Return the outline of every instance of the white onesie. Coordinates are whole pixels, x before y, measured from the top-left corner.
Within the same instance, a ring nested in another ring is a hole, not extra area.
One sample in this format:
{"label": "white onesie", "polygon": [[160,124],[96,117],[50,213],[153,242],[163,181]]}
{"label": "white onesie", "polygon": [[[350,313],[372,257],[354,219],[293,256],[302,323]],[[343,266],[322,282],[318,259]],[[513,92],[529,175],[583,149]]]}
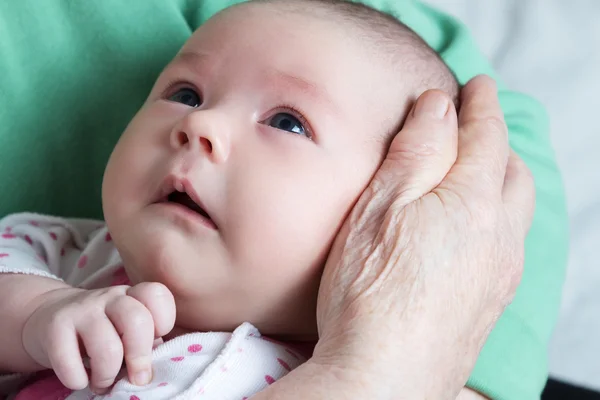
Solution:
{"label": "white onesie", "polygon": [[[109,395],[96,396],[88,389],[73,392],[63,387],[53,374],[39,379],[16,395],[17,400],[35,399],[40,400],[118,399],[135,400],[178,399],[245,399],[260,391],[305,361],[304,357],[290,347],[263,337],[250,323],[244,323],[232,333],[222,332],[192,333],[178,337],[158,346],[153,352],[153,381],[144,387],[130,384],[123,370]],[[87,289],[94,289],[117,285],[130,284],[121,260],[104,222],[94,220],[68,219],[28,213],[10,215],[0,221],[0,273],[16,273],[43,276],[61,280],[72,286]],[[19,375],[0,376],[0,397],[9,384],[17,382]]]}

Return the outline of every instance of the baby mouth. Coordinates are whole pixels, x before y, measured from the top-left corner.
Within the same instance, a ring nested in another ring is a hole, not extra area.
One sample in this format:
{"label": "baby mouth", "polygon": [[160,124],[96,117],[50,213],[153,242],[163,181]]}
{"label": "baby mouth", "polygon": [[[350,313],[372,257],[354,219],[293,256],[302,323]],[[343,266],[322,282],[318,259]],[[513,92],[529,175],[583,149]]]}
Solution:
{"label": "baby mouth", "polygon": [[206,211],[195,202],[191,198],[187,193],[175,191],[167,196],[167,202],[175,203],[183,206],[199,214],[208,220],[212,222],[212,220]]}

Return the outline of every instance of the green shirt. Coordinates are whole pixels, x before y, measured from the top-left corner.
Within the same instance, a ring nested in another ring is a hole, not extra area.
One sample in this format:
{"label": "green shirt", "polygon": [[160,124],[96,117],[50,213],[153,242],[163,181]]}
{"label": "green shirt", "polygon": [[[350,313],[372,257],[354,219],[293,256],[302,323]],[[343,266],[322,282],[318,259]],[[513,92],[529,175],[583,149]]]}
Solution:
{"label": "green shirt", "polygon": [[[68,216],[101,218],[100,188],[104,167],[113,146],[128,122],[143,102],[155,79],[196,27],[216,12],[240,0],[105,0],[99,1],[22,0],[0,1],[0,216],[23,210]],[[525,272],[515,300],[502,317],[488,340],[468,384],[492,398],[517,400],[538,398],[547,377],[546,349],[557,312],[567,253],[567,224],[563,188],[549,139],[547,116],[542,106],[531,98],[509,90],[500,83],[500,98],[510,132],[511,145],[526,161],[536,179],[537,207],[534,221],[526,245]],[[413,0],[371,0],[366,3],[397,16],[417,32],[442,55],[462,84],[478,73],[495,74],[463,26],[453,19]]]}

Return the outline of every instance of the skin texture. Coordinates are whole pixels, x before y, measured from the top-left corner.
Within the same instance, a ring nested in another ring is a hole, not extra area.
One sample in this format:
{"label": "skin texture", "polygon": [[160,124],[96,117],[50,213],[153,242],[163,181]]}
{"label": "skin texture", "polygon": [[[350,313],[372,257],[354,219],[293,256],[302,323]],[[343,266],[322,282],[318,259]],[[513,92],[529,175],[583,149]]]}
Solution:
{"label": "skin texture", "polygon": [[[43,294],[36,299],[39,304],[23,328],[23,346],[37,364],[53,369],[64,385],[72,389],[82,389],[90,385],[96,392],[101,393],[111,386],[124,360],[125,361],[130,381],[144,385],[152,376],[149,366],[151,361],[148,349],[152,349],[154,340],[170,332],[174,325],[175,305],[172,294],[163,284],[153,282],[139,284],[133,287],[119,286],[95,290],[68,288],[56,289]],[[78,346],[79,338],[86,355],[90,358],[91,380],[82,364]]]}
{"label": "skin texture", "polygon": [[[76,289],[60,287],[33,298],[24,308],[29,314],[22,325],[25,350],[36,366],[54,367],[52,354],[40,344],[51,328],[67,321],[72,333],[82,334],[86,353],[108,348],[112,357],[92,368],[92,385],[99,393],[109,386],[124,355],[132,382],[139,372],[149,371],[151,341],[169,330],[176,318],[177,330],[229,330],[246,319],[255,323],[263,332],[301,340],[321,336],[312,360],[258,396],[266,398],[318,398],[319,390],[337,390],[340,394],[363,393],[368,398],[456,398],[490,329],[513,294],[520,275],[524,236],[530,220],[533,201],[530,177],[516,156],[509,156],[506,132],[492,83],[482,78],[465,89],[459,120],[448,101],[439,120],[417,106],[380,167],[383,144],[378,138],[397,124],[414,93],[403,92],[387,70],[358,55],[363,49],[321,22],[267,19],[258,10],[240,8],[212,19],[198,31],[159,78],[146,103],[127,128],[107,167],[103,189],[104,212],[113,238],[122,255],[135,287],[82,293]],[[163,185],[188,185],[198,194],[216,229],[160,203]],[[303,110],[310,138],[271,127],[267,121],[279,112],[293,113],[289,107]],[[181,88],[196,88],[203,101],[197,109],[168,99]],[[62,380],[74,388],[87,384],[79,365],[67,365]],[[127,314],[140,331],[149,332],[137,347],[128,338],[136,335],[118,323]],[[319,278],[332,242],[334,246],[319,290]],[[238,45],[234,27],[251,33]],[[84,327],[104,321],[100,329],[86,336]],[[421,105],[433,104],[426,97],[445,98],[440,92],[428,92]],[[159,291],[167,300],[153,306],[150,301]],[[340,224],[350,214],[334,244]],[[70,346],[69,353],[77,355],[77,346]],[[100,310],[95,314],[85,313],[85,309]]]}
{"label": "skin texture", "polygon": [[[228,331],[249,320],[264,334],[284,339],[317,341],[316,300],[322,270],[331,244],[343,221],[381,163],[385,153],[385,135],[399,125],[410,103],[418,94],[404,84],[390,85],[395,77],[387,63],[374,63],[368,48],[348,38],[346,31],[318,18],[289,14],[284,19],[271,4],[234,7],[211,19],[196,32],[158,78],[153,90],[118,142],[106,168],[102,191],[105,219],[132,283],[159,282],[169,289],[176,303],[148,310],[145,297],[124,296],[124,289],[107,293],[60,291],[52,294],[24,327],[25,349],[37,364],[55,369],[66,387],[79,388],[88,383],[75,343],[53,346],[39,343],[43,337],[58,338],[54,326],[69,325],[69,338],[82,337],[84,354],[102,358],[92,365],[91,386],[100,393],[110,386],[124,357],[131,381],[143,385],[150,376],[151,333],[166,334],[156,324],[157,315],[165,326],[177,325],[168,338],[187,331]],[[196,218],[162,202],[171,189],[185,189],[200,201],[215,226],[207,226]],[[130,323],[144,340],[120,342],[122,312],[114,314],[114,303],[130,301]],[[272,127],[272,118],[284,112],[302,122],[303,135]],[[200,97],[195,107],[172,98],[183,90],[194,91]],[[76,298],[80,307],[69,306]]]}
{"label": "skin texture", "polygon": [[[258,395],[255,399],[317,399],[335,392],[336,398],[417,399],[455,399],[460,392],[491,329],[514,294],[522,273],[525,236],[530,226],[535,202],[533,180],[526,166],[509,148],[507,134],[494,83],[490,78],[482,76],[470,81],[463,90],[457,130],[455,112],[451,105],[441,119],[435,116],[439,101],[449,102],[445,95],[435,91],[426,93],[419,99],[414,112],[392,144],[387,158],[349,216],[334,244],[324,272],[317,309],[320,339],[311,360]],[[476,393],[462,392],[461,399],[477,398]]]}
{"label": "skin texture", "polygon": [[[156,281],[165,284],[175,296],[178,328],[197,330],[231,330],[244,321],[251,321],[262,333],[295,340],[316,339],[315,307],[320,276],[328,251],[340,225],[382,161],[384,154],[383,134],[398,125],[411,96],[390,84],[393,74],[384,66],[373,63],[356,40],[347,40],[342,31],[318,19],[292,15],[279,19],[269,5],[233,8],[207,22],[192,37],[158,79],[148,99],[126,129],[109,160],[103,184],[103,203],[106,222],[132,282]],[[156,203],[162,185],[170,179],[189,182],[219,229],[209,229]],[[281,111],[305,120],[306,136],[271,127],[267,121]],[[196,109],[167,99],[182,88],[194,88],[202,97],[202,102]],[[382,106],[369,107],[374,101]]]}

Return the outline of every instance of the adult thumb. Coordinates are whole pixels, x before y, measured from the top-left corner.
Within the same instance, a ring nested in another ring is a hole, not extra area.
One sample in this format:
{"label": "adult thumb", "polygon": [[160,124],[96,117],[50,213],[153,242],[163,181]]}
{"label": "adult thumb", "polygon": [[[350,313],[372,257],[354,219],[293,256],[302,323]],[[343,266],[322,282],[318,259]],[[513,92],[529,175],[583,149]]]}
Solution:
{"label": "adult thumb", "polygon": [[407,117],[403,127],[393,140],[390,146],[387,156],[372,182],[388,187],[395,186],[396,202],[407,204],[418,199],[431,191],[440,184],[456,161],[457,155],[457,139],[458,131],[456,110],[448,95],[439,90],[428,90],[420,96]]}

